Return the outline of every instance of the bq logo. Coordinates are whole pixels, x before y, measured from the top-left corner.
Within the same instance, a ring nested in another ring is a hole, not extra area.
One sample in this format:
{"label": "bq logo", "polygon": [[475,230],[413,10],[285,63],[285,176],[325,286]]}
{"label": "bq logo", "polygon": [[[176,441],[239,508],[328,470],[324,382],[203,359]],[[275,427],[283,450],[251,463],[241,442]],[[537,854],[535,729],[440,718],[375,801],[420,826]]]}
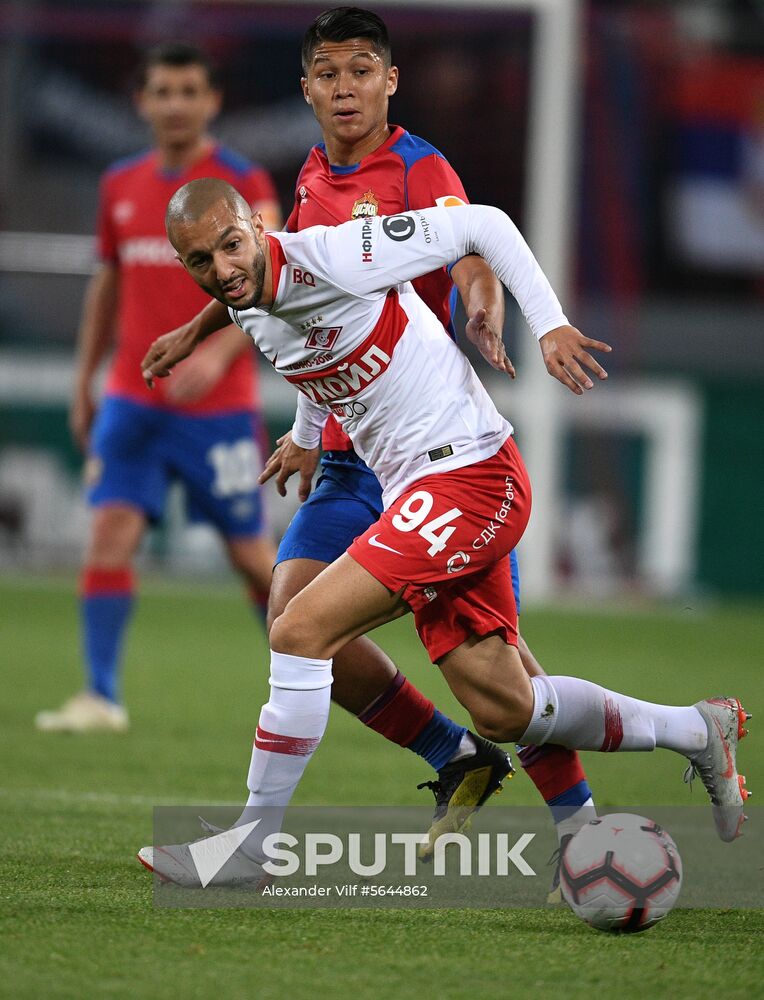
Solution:
{"label": "bq logo", "polygon": [[396,242],[402,242],[407,240],[413,236],[416,226],[414,219],[409,216],[401,215],[388,217],[383,220],[382,227],[386,235],[392,240]]}

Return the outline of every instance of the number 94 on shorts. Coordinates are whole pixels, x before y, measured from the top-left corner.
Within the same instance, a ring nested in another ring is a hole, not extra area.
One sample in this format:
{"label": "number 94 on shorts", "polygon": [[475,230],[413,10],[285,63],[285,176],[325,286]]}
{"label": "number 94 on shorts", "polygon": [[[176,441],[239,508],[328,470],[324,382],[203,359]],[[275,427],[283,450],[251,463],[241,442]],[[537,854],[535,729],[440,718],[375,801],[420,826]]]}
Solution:
{"label": "number 94 on shorts", "polygon": [[495,455],[478,463],[418,480],[398,498],[366,532],[354,541],[348,551],[349,555],[393,592],[400,592],[414,611],[433,600],[436,595],[465,577],[484,576],[486,571],[500,562],[517,545],[530,515],[531,495],[527,472],[511,436]]}

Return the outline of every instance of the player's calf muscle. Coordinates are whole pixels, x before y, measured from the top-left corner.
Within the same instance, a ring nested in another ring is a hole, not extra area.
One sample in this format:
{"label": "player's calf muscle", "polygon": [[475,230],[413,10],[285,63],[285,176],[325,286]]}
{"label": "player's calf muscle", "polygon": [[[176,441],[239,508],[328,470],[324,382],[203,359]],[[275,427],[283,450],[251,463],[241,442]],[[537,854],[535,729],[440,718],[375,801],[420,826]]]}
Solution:
{"label": "player's calf muscle", "polygon": [[510,646],[497,636],[473,637],[439,660],[440,668],[453,693],[469,713],[479,735],[498,743],[517,740],[525,731],[530,723],[533,707],[533,689],[523,667],[516,647]]}

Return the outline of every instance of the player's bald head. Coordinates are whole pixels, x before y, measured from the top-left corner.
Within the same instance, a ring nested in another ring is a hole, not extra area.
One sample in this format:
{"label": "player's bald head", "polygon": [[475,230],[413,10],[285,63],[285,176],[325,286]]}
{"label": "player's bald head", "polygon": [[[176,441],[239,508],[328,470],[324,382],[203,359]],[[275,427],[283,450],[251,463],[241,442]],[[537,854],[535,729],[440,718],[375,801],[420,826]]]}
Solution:
{"label": "player's bald head", "polygon": [[245,198],[229,183],[217,178],[203,178],[190,181],[177,190],[170,200],[165,214],[165,225],[169,239],[175,246],[174,234],[179,226],[196,223],[215,207],[220,206],[228,209],[233,217],[245,222],[250,219],[252,212]]}

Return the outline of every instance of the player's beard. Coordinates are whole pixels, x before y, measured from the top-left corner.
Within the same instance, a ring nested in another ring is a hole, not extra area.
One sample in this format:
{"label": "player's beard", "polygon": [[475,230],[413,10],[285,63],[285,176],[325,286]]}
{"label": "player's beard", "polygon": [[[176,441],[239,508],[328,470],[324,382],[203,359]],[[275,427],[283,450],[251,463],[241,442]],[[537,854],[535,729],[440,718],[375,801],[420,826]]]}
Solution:
{"label": "player's beard", "polygon": [[230,301],[222,289],[215,290],[205,287],[205,291],[217,298],[225,305],[238,311],[246,310],[255,307],[259,304],[263,292],[265,269],[265,260],[264,253],[260,250],[253,259],[250,272],[244,277],[252,282],[253,290],[252,295],[245,299]]}
{"label": "player's beard", "polygon": [[265,271],[265,256],[261,249],[253,259],[252,270],[253,296],[246,308],[251,308],[258,305],[262,297]]}

